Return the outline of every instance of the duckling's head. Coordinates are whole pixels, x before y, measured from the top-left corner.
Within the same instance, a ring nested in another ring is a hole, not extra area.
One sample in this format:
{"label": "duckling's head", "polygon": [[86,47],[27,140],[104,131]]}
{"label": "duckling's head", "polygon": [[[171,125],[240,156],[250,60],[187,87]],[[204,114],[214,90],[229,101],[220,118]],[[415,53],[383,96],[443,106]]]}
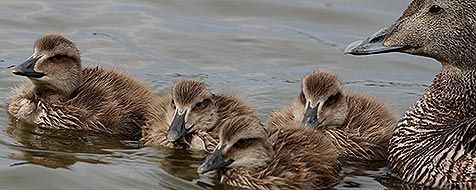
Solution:
{"label": "duckling's head", "polygon": [[35,85],[35,87],[44,90],[51,90],[59,94],[68,95],[75,90],[81,81],[81,65],[80,54],[74,43],[60,35],[51,34],[49,35],[45,35],[41,37],[35,42],[33,54],[27,59],[27,61],[13,68],[13,73],[17,75],[28,77]]}
{"label": "duckling's head", "polygon": [[173,99],[168,110],[168,121],[170,125],[167,135],[167,140],[174,142],[180,139],[189,133],[196,131],[207,131],[214,126],[218,119],[217,110],[215,104],[215,95],[210,90],[208,86],[202,82],[191,80],[183,80],[176,83],[172,89],[173,93],[172,92]]}
{"label": "duckling's head", "polygon": [[357,55],[366,55],[390,52],[401,52],[434,58],[443,63],[444,66],[454,66],[461,69],[476,68],[476,28],[476,1],[472,0],[414,0],[400,18],[390,26],[382,29],[375,33],[365,40],[354,42],[346,48],[346,53]]}
{"label": "duckling's head", "polygon": [[208,156],[203,164],[198,168],[198,172],[203,174],[215,170],[225,170],[231,168],[241,168],[250,171],[256,171],[268,165],[272,157],[272,150],[268,140],[268,133],[256,117],[246,116],[237,116],[239,117],[232,118],[226,121],[220,129],[219,135],[220,141],[213,153]]}
{"label": "duckling's head", "polygon": [[321,71],[315,71],[306,75],[302,81],[302,88],[299,96],[295,101],[293,106],[294,108],[293,113],[295,119],[300,121],[304,124],[314,127],[322,127],[332,125],[342,125],[344,122],[348,113],[348,108],[343,97],[341,89],[341,82],[337,75],[333,73]]}

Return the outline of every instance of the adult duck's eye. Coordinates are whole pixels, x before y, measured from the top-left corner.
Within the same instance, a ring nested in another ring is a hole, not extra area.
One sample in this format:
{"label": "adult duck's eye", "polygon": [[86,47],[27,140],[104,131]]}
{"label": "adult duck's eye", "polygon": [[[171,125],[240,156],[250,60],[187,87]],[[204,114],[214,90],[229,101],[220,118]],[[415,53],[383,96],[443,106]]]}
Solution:
{"label": "adult duck's eye", "polygon": [[174,108],[175,108],[175,103],[173,99],[171,102],[171,107]]}
{"label": "adult duck's eye", "polygon": [[439,13],[443,10],[440,6],[436,5],[432,5],[429,10],[430,13],[435,14]]}

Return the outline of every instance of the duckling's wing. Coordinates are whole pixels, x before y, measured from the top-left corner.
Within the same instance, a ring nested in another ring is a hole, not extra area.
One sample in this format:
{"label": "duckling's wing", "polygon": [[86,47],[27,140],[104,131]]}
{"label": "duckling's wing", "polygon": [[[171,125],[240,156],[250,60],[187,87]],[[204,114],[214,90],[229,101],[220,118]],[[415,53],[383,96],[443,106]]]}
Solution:
{"label": "duckling's wing", "polygon": [[41,101],[37,103],[37,109],[40,113],[34,123],[35,123],[42,127],[54,129],[85,130],[104,131],[109,132],[107,128],[99,122],[96,115],[90,113],[79,107],[67,104],[60,102],[41,102]]}

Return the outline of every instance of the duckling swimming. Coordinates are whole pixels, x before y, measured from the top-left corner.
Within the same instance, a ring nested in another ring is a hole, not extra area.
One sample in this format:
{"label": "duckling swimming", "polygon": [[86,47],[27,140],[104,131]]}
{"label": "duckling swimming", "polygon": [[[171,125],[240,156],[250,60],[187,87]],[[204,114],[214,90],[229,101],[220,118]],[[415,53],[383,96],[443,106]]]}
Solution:
{"label": "duckling swimming", "polygon": [[203,164],[199,167],[198,173],[205,174],[211,171],[216,171],[216,177],[222,183],[241,188],[252,189],[307,189],[328,188],[339,178],[340,165],[338,158],[338,152],[329,140],[320,133],[316,132],[309,128],[293,127],[284,127],[278,126],[282,123],[290,123],[284,119],[276,120],[275,125],[271,125],[265,128],[260,124],[259,120],[254,117],[244,116],[236,116],[225,121],[220,129],[219,136],[220,142],[212,154],[208,156]]}
{"label": "duckling swimming", "polygon": [[14,89],[8,105],[8,112],[12,117],[36,124],[44,128],[54,129],[83,130],[100,132],[108,134],[117,134],[135,138],[140,135],[141,128],[150,124],[153,119],[151,106],[154,102],[154,97],[150,90],[142,83],[118,71],[95,68],[82,68],[80,54],[74,43],[60,35],[51,34],[40,37],[35,43],[33,55],[24,63],[13,68],[13,74],[28,77],[29,81],[23,83]]}
{"label": "duckling swimming", "polygon": [[202,82],[191,80],[184,80],[176,83],[171,92],[166,92],[165,95],[161,95],[159,114],[160,119],[158,126],[153,126],[145,130],[143,139],[141,141],[147,146],[158,146],[177,147],[177,145],[181,145],[191,149],[198,150],[213,151],[218,141],[218,132],[221,125],[230,118],[243,115],[247,115],[251,117],[256,117],[256,112],[254,108],[233,94],[213,94],[208,85]]}
{"label": "duckling swimming", "polygon": [[363,160],[367,161],[384,160],[387,158],[387,148],[394,128],[395,128],[397,120],[393,112],[388,109],[376,99],[365,95],[351,92],[343,92],[341,89],[341,82],[337,75],[329,72],[319,71],[315,71],[306,75],[302,81],[302,86],[300,94],[289,107],[280,112],[276,113],[271,117],[269,122],[273,123],[275,119],[287,118],[291,121],[301,123],[316,130],[322,130],[332,141],[341,153],[341,159],[346,160]]}
{"label": "duckling swimming", "polygon": [[389,153],[389,167],[405,181],[435,188],[450,189],[476,189],[476,65],[476,0],[440,0],[436,1],[424,0],[414,0],[395,23],[389,27],[380,30],[365,40],[353,43],[346,49],[346,53],[357,55],[365,55],[392,52],[400,52],[434,58],[442,64],[442,70],[427,88],[422,98],[411,107],[400,120],[390,142]]}

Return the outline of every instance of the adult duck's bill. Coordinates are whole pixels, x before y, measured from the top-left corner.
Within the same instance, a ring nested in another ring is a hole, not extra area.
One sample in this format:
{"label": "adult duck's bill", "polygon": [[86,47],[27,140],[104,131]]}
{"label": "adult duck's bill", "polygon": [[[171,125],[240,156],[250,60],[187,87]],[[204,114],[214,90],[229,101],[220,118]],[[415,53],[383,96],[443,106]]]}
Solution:
{"label": "adult duck's bill", "polygon": [[347,46],[345,50],[344,49],[345,54],[358,55],[365,55],[378,54],[392,52],[401,52],[406,47],[402,46],[397,46],[391,47],[385,45],[385,42],[389,36],[399,24],[399,21],[397,23],[379,30],[366,39],[364,40],[360,40],[353,42]]}
{"label": "adult duck's bill", "polygon": [[20,65],[17,66],[13,68],[12,69],[13,74],[23,76],[35,78],[40,78],[46,75],[43,73],[38,72],[34,70],[36,63],[41,57],[41,56],[37,57],[32,57],[30,58]]}

